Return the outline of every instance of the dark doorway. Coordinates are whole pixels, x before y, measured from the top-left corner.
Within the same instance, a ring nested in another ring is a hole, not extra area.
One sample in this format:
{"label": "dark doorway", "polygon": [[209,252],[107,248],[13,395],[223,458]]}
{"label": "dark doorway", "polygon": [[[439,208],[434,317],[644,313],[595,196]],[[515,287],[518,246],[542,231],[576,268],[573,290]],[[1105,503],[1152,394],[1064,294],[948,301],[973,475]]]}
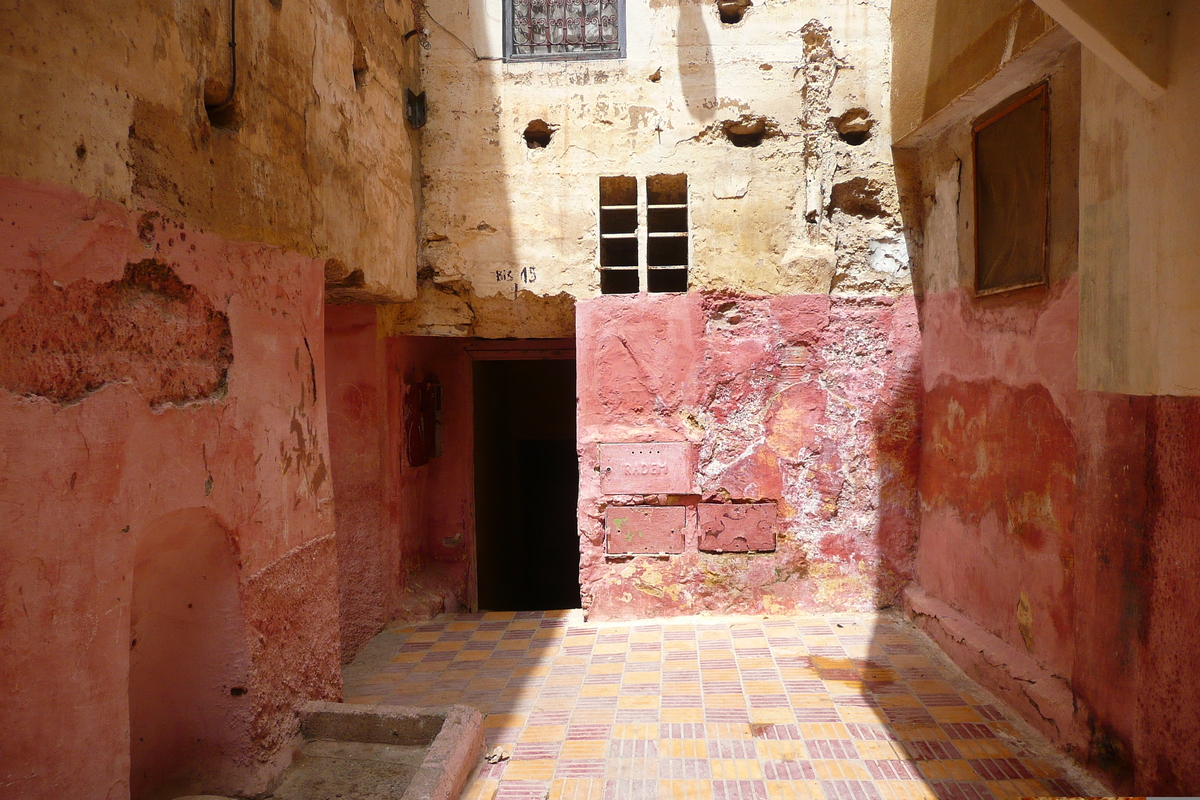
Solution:
{"label": "dark doorway", "polygon": [[482,360],[474,364],[476,538],[479,607],[483,610],[539,610],[580,607],[578,527],[577,523],[578,471],[575,436],[576,408],[575,360]]}

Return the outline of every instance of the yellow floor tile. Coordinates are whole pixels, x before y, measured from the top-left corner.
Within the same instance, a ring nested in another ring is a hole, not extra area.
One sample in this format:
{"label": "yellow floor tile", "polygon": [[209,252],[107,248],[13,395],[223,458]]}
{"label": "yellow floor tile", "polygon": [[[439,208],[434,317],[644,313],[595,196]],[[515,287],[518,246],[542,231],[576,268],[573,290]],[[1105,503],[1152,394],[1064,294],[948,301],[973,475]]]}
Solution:
{"label": "yellow floor tile", "polygon": [[547,800],[604,800],[604,794],[605,780],[600,778],[591,778],[573,779],[556,779],[551,784]]}
{"label": "yellow floor tile", "polygon": [[604,758],[608,750],[609,740],[572,740],[563,742],[559,758],[568,760],[591,759]]}
{"label": "yellow floor tile", "polygon": [[627,723],[614,725],[612,735],[613,739],[655,739],[658,737],[659,727],[657,723]]}
{"label": "yellow floor tile", "polygon": [[855,741],[855,746],[860,758],[866,760],[908,760],[908,755],[900,745],[892,741],[868,740],[866,741]]}
{"label": "yellow floor tile", "polygon": [[624,665],[620,663],[603,663],[599,664],[593,664],[588,667],[587,674],[618,674],[624,671]]}
{"label": "yellow floor tile", "polygon": [[933,707],[927,709],[933,718],[939,722],[982,722],[983,718],[970,706],[948,706],[944,707]]}
{"label": "yellow floor tile", "polygon": [[755,748],[760,761],[790,761],[807,759],[807,751],[803,742],[787,740],[755,740]]}
{"label": "yellow floor tile", "polygon": [[763,776],[762,765],[758,760],[746,759],[724,759],[718,758],[709,760],[713,780],[761,780]]}
{"label": "yellow floor tile", "polygon": [[703,739],[661,739],[658,745],[659,758],[708,759],[708,741]]}
{"label": "yellow floor tile", "polygon": [[552,759],[524,760],[514,760],[508,762],[503,775],[503,780],[549,780],[553,777],[556,761]]}
{"label": "yellow floor tile", "polygon": [[512,620],[515,616],[515,612],[486,612],[483,616],[484,621],[507,621]]}
{"label": "yellow floor tile", "polygon": [[701,684],[694,682],[678,682],[670,680],[666,680],[663,685],[663,695],[699,695],[701,692]]}
{"label": "yellow floor tile", "polygon": [[628,687],[624,687],[626,691],[622,691],[618,700],[618,708],[623,709],[657,709],[660,703],[660,699],[658,695],[646,695],[628,694]]}
{"label": "yellow floor tile", "polygon": [[922,723],[895,723],[888,726],[895,739],[909,741],[938,740],[945,740],[949,738],[945,730],[936,724]]}
{"label": "yellow floor tile", "polygon": [[708,739],[749,739],[753,738],[752,730],[750,724],[734,723],[706,723],[705,727]]}
{"label": "yellow floor tile", "polygon": [[484,722],[484,728],[504,728],[524,726],[527,720],[527,714],[501,713],[496,714],[490,714],[485,717]]}
{"label": "yellow floor tile", "polygon": [[711,782],[704,780],[659,780],[658,799],[663,800],[711,800],[713,796]]}
{"label": "yellow floor tile", "polygon": [[566,736],[566,725],[555,725],[553,726],[530,726],[523,729],[519,737],[518,741],[523,742],[556,742],[563,741]]}
{"label": "yellow floor tile", "polygon": [[581,687],[580,694],[581,697],[619,696],[621,687],[617,684],[602,684],[600,685],[585,685]]}
{"label": "yellow floor tile", "polygon": [[536,630],[539,626],[539,620],[514,620],[507,626],[507,630],[511,631],[518,630]]}
{"label": "yellow floor tile", "polygon": [[805,740],[820,739],[851,739],[849,732],[843,723],[800,723],[798,726],[802,736]]}
{"label": "yellow floor tile", "polygon": [[1039,781],[1033,780],[1007,780],[1005,781],[987,781],[986,786],[990,789],[997,800],[1014,800],[1018,798],[1044,796],[1045,789]]}
{"label": "yellow floor tile", "polygon": [[884,800],[937,800],[937,796],[929,786],[924,781],[888,780],[875,781],[875,786]]}
{"label": "yellow floor tile", "polygon": [[871,777],[864,764],[858,761],[834,759],[818,759],[811,762],[819,780],[871,780]]}
{"label": "yellow floor tile", "polygon": [[704,721],[704,712],[702,708],[667,708],[661,710],[659,714],[660,721],[663,723],[700,723]]}
{"label": "yellow floor tile", "polygon": [[767,793],[769,800],[824,800],[824,795],[817,781],[808,781],[796,780],[794,781],[766,781]]}
{"label": "yellow floor tile", "polygon": [[748,699],[743,695],[739,694],[703,694],[704,706],[707,708],[744,708]]}
{"label": "yellow floor tile", "polygon": [[980,776],[973,770],[966,760],[939,760],[935,761],[914,761],[924,778],[931,780],[946,780],[975,781],[980,780]]}
{"label": "yellow floor tile", "polygon": [[887,718],[885,714],[878,709],[868,707],[850,706],[838,706],[839,717],[845,722],[850,723],[883,724],[887,722]]}
{"label": "yellow floor tile", "polygon": [[953,744],[963,757],[969,759],[1009,758],[1015,755],[1003,742],[992,739],[984,739],[982,740],[954,740]]}
{"label": "yellow floor tile", "polygon": [[790,708],[751,708],[748,712],[751,723],[760,725],[771,724],[793,724],[795,720],[795,716]]}

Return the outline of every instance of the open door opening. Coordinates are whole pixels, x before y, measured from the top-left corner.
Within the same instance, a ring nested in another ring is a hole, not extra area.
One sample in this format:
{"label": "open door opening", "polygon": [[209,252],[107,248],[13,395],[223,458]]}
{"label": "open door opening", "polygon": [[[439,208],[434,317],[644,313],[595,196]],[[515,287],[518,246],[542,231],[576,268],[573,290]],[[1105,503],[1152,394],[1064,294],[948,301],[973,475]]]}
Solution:
{"label": "open door opening", "polygon": [[476,538],[479,606],[481,610],[542,610],[580,607],[578,527],[577,523],[578,465],[576,450],[576,377],[574,359],[552,360],[477,360],[474,365]]}

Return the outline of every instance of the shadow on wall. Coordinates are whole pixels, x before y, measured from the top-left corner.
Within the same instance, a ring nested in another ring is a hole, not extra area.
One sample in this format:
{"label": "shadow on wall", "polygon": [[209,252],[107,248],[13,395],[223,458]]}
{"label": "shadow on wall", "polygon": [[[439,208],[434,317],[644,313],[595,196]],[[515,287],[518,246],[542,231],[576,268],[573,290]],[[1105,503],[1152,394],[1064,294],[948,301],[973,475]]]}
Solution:
{"label": "shadow on wall", "polygon": [[232,773],[251,750],[250,728],[252,716],[247,695],[248,660],[236,562],[227,533],[209,510],[197,508],[173,512],[149,524],[136,545],[130,625],[129,704],[131,750],[130,783],[132,800],[161,800],[193,792],[236,788]]}
{"label": "shadow on wall", "polygon": [[715,13],[713,3],[702,0],[678,0],[679,13],[676,34],[678,66],[683,96],[692,117],[700,121],[710,121],[716,114],[711,104],[715,93],[716,74],[712,54],[712,47],[704,17],[704,13]]}

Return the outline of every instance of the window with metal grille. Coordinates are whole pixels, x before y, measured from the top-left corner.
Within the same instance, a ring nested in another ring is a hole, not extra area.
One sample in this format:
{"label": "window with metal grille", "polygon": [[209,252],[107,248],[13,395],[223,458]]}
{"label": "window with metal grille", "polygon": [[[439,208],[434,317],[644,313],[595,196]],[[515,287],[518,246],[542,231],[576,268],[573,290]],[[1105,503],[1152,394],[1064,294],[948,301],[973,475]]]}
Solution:
{"label": "window with metal grille", "polygon": [[651,292],[686,292],[688,287],[688,233],[687,176],[683,174],[647,176],[646,182],[647,234],[647,289]]}
{"label": "window with metal grille", "polygon": [[504,0],[505,61],[529,61],[618,58],[625,58],[624,0]]}
{"label": "window with metal grille", "polygon": [[[644,205],[639,204],[637,178],[630,176],[601,177],[599,181],[599,255],[600,287],[603,294],[638,293],[643,287],[650,292],[687,292],[688,286],[689,240],[688,185],[686,174],[648,176],[645,180]],[[640,222],[643,214],[646,222],[644,238]]]}

